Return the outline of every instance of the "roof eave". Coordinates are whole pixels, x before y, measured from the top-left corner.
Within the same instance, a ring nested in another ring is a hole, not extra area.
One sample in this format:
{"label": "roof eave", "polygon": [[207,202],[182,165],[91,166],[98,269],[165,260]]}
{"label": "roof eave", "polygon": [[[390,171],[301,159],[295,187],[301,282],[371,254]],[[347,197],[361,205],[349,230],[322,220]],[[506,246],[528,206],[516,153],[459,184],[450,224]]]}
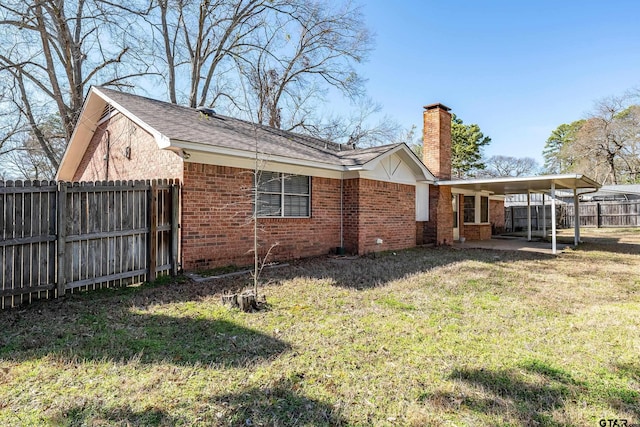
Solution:
{"label": "roof eave", "polygon": [[[188,151],[202,152],[212,154],[217,154],[248,159],[252,159],[256,157],[256,152],[204,144],[176,139],[170,139],[167,148],[176,148]],[[329,170],[340,171],[347,171],[350,170],[341,165],[309,160],[270,154],[265,154],[258,152],[261,160],[267,160],[280,163],[299,166],[312,167]],[[185,162],[190,162],[189,158],[185,158]]]}
{"label": "roof eave", "polygon": [[91,87],[84,101],[78,120],[56,173],[55,180],[66,181],[72,181],[76,171],[89,144],[97,127],[98,122],[107,102]]}
{"label": "roof eave", "polygon": [[161,133],[156,129],[138,117],[122,105],[112,99],[98,88],[91,88],[98,93],[110,104],[114,106],[114,108],[123,114],[147,132],[153,136],[160,149],[170,148],[170,138]]}
{"label": "roof eave", "polygon": [[86,97],[77,123],[68,144],[55,177],[56,180],[69,181],[73,180],[76,171],[97,128],[106,105],[110,104],[117,110],[153,136],[160,149],[170,148],[170,142],[168,137],[162,134],[126,109],[103,92],[99,88],[92,86],[89,91]]}
{"label": "roof eave", "polygon": [[588,177],[581,174],[564,174],[562,175],[546,175],[526,177],[507,177],[478,179],[439,181],[435,185],[444,185],[449,186],[455,189],[462,189],[466,190],[473,189],[478,191],[483,190],[491,191],[498,195],[498,189],[501,194],[518,194],[530,192],[547,192],[554,184],[557,190],[582,189],[584,190],[600,188],[600,184]]}

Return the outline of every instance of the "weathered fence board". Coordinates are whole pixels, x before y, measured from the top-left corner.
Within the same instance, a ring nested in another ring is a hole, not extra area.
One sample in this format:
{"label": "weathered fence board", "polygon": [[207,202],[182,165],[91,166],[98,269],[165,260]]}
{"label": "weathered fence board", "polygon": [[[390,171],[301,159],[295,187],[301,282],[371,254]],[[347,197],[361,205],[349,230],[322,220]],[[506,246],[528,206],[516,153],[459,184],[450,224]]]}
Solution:
{"label": "weathered fence board", "polygon": [[[580,227],[640,227],[640,201],[631,201],[629,202],[580,202],[579,207]],[[505,208],[505,230],[510,231],[523,231],[527,229],[527,206],[511,206]],[[556,208],[557,228],[573,228],[575,220],[573,204],[557,204]],[[532,230],[543,230],[543,207],[539,205],[531,205]],[[547,229],[551,228],[550,204],[545,206]]]}
{"label": "weathered fence board", "polygon": [[175,274],[178,270],[179,184],[177,180],[154,181],[120,181],[81,183],[12,181],[0,182],[0,261],[2,268],[0,279],[0,308],[10,307],[41,298],[55,298],[71,292],[132,284],[155,278],[157,274]]}
{"label": "weathered fence board", "polygon": [[[596,227],[635,227],[640,226],[640,201],[631,201],[627,202],[602,202],[580,203],[580,222],[581,226]],[[574,207],[570,205],[566,207],[567,213],[566,222],[561,225],[568,227],[573,227],[574,223],[573,212],[574,214]]]}
{"label": "weathered fence board", "polygon": [[56,241],[55,228],[55,219],[50,213],[51,209],[56,209],[56,183],[45,181],[26,182],[16,181],[8,181],[0,184],[0,218],[2,222],[0,237],[0,263],[2,267],[2,275],[0,275],[0,306],[19,304],[29,302],[33,299],[52,296],[55,288],[55,262],[50,262],[51,254],[55,254]]}

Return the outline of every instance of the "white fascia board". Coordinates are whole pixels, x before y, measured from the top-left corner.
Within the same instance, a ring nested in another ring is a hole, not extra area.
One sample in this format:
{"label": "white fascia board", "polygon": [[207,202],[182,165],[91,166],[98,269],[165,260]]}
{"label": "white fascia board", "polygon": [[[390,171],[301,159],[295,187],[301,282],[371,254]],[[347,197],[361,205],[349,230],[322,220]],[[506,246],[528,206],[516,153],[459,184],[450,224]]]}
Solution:
{"label": "white fascia board", "polygon": [[[223,147],[204,146],[200,144],[172,139],[171,142],[171,149],[181,149],[185,151],[189,154],[188,158],[184,159],[185,162],[196,163],[216,164],[248,169],[253,169],[255,165],[256,153],[254,152]],[[340,165],[333,165],[325,163],[320,163],[307,160],[300,160],[287,157],[258,153],[259,162],[264,162],[262,169],[268,170],[272,168],[276,171],[339,179],[344,171],[344,167]]]}
{"label": "white fascia board", "polygon": [[55,177],[56,180],[67,181],[71,181],[75,173],[98,126],[98,123],[108,101],[104,98],[103,94],[97,92],[93,86],[84,100],[82,108],[73,132],[66,149],[61,160],[60,165]]}
{"label": "white fascia board", "polygon": [[472,189],[468,189],[452,187],[450,191],[454,194],[471,195],[476,195],[489,196],[493,195],[493,192],[481,190],[480,191]]}
{"label": "white fascia board", "polygon": [[424,164],[420,158],[412,151],[406,143],[403,143],[401,147],[404,154],[412,159],[414,163],[418,166],[424,175],[426,181],[432,183],[436,183],[436,178],[428,169]]}
{"label": "white fascia board", "polygon": [[116,102],[103,93],[97,88],[92,88],[92,90],[99,94],[104,99],[116,109],[121,113],[131,120],[137,125],[154,137],[155,140],[158,145],[158,147],[162,149],[170,147],[170,139],[142,120],[128,110],[120,104]]}

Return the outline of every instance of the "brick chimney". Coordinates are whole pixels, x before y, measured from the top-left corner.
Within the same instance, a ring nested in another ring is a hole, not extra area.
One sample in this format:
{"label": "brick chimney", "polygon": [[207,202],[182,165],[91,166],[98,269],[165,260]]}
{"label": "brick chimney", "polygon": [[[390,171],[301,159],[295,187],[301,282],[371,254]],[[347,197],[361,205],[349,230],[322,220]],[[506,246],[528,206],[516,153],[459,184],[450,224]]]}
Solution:
{"label": "brick chimney", "polygon": [[450,109],[442,104],[438,103],[425,106],[423,114],[423,162],[434,175],[437,179],[444,180],[451,179],[451,116]]}
{"label": "brick chimney", "polygon": [[[439,180],[451,180],[451,159],[452,155],[451,144],[451,119],[450,108],[438,103],[425,106],[423,114],[424,127],[423,132],[423,162],[435,177]],[[429,220],[422,225],[422,243],[434,243],[438,245],[449,245],[453,243],[453,216],[451,187],[441,185],[429,185]],[[418,235],[420,232],[420,226],[418,226]]]}

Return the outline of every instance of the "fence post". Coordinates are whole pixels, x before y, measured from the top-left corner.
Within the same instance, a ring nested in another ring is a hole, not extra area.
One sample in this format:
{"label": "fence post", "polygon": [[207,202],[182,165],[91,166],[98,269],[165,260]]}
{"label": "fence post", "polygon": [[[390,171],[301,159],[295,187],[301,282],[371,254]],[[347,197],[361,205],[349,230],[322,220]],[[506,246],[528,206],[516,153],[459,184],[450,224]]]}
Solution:
{"label": "fence post", "polygon": [[596,220],[597,228],[601,228],[602,224],[601,217],[601,206],[599,202],[596,205]]}
{"label": "fence post", "polygon": [[180,186],[178,182],[170,186],[171,201],[171,271],[171,275],[175,276],[178,272],[179,242],[179,223],[180,201]]}
{"label": "fence post", "polygon": [[148,255],[148,268],[149,270],[147,280],[149,282],[153,282],[156,278],[157,252],[157,181],[154,179],[151,183],[150,192],[148,196],[148,210],[149,216],[148,220],[149,228],[149,235],[148,242],[149,246]]}
{"label": "fence post", "polygon": [[511,206],[511,232],[515,232],[515,219],[514,210],[514,206]]}
{"label": "fence post", "polygon": [[67,272],[68,266],[65,265],[67,219],[67,182],[60,182],[57,191],[58,199],[57,208],[58,208],[57,223],[57,298],[65,295]]}

